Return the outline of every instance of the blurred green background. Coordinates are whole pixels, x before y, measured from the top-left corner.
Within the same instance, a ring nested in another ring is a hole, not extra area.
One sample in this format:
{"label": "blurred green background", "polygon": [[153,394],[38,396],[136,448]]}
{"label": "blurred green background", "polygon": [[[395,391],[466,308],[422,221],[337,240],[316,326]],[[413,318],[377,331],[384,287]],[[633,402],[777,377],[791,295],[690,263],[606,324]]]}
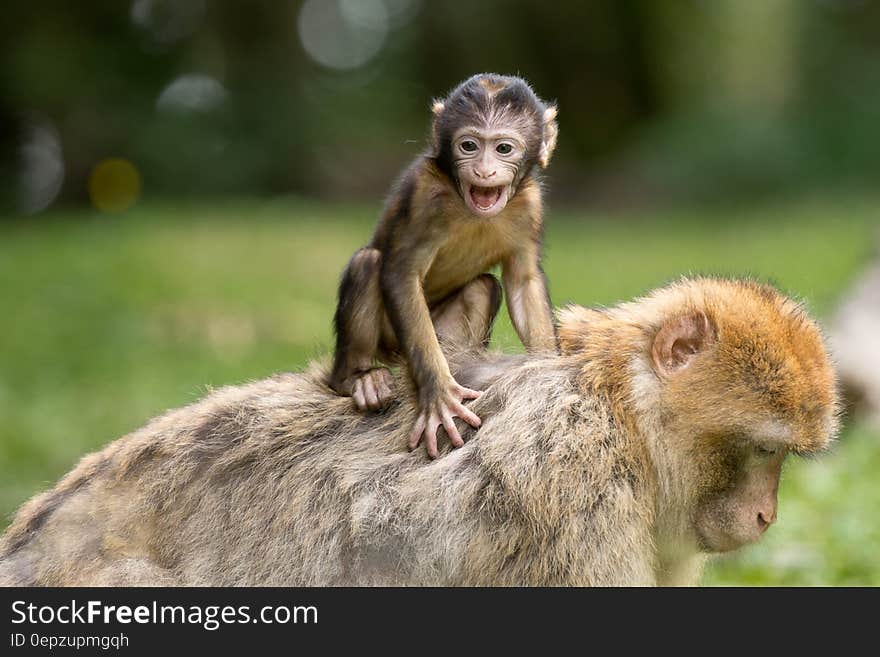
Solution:
{"label": "blurred green background", "polygon": [[[208,389],[299,367],[329,351],[336,281],[349,255],[367,240],[390,181],[424,143],[430,101],[476,71],[519,73],[560,106],[560,144],[549,172],[546,263],[554,303],[611,304],[688,272],[755,275],[801,297],[819,317],[829,320],[845,289],[869,259],[877,236],[880,165],[880,3],[858,0],[522,1],[323,0],[281,1],[141,0],[114,3],[43,1],[4,7],[0,38],[0,413],[0,527],[23,500],[54,482],[84,454],[139,426],[161,411],[196,400]],[[788,464],[780,493],[780,520],[759,545],[713,562],[704,579],[707,584],[880,584],[880,435],[856,417],[828,455]],[[496,330],[495,345],[520,349],[505,315]]]}

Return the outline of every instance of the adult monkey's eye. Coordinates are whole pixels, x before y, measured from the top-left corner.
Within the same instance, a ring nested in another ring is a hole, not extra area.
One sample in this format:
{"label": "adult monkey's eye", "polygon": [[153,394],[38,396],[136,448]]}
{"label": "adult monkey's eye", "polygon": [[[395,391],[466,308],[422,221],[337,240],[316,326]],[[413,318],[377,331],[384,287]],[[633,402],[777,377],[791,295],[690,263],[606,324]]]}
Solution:
{"label": "adult monkey's eye", "polygon": [[474,152],[479,148],[476,142],[472,140],[466,140],[460,143],[460,147],[462,151],[470,153]]}
{"label": "adult monkey's eye", "polygon": [[757,446],[756,451],[759,456],[768,457],[776,454],[778,450],[759,446]]}
{"label": "adult monkey's eye", "polygon": [[500,154],[505,155],[510,154],[513,150],[513,146],[508,143],[501,143],[496,146],[496,151]]}

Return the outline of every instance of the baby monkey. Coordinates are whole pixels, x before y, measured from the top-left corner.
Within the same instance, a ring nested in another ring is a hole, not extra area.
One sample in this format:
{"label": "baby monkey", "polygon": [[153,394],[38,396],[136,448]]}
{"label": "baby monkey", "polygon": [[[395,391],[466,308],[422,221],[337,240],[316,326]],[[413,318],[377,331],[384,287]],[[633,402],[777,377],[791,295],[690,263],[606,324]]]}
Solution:
{"label": "baby monkey", "polygon": [[412,450],[424,439],[429,457],[437,457],[437,429],[443,425],[454,447],[464,444],[452,418],[457,417],[477,428],[481,419],[462,403],[482,394],[455,382],[439,344],[487,345],[501,298],[501,286],[489,270],[500,263],[508,310],[518,335],[529,351],[556,350],[556,335],[546,282],[541,266],[542,198],[538,169],[547,167],[557,140],[556,107],[542,101],[522,78],[480,73],[461,83],[444,100],[434,102],[431,139],[428,149],[411,164],[393,188],[370,243],[355,253],[342,276],[335,322],[337,341],[330,386],[339,394],[352,397],[360,410],[379,410],[393,399],[390,371],[375,364],[403,357],[418,393],[418,416],[408,439]]}

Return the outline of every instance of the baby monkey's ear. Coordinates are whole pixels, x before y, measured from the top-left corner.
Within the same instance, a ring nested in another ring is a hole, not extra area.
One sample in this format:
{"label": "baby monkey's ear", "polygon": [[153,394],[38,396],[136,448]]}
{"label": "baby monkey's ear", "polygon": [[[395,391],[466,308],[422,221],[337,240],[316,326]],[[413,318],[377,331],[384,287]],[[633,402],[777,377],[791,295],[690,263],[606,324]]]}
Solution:
{"label": "baby monkey's ear", "polygon": [[431,140],[433,148],[436,154],[440,147],[437,125],[438,121],[444,110],[445,105],[443,101],[439,99],[435,99],[432,104],[431,110],[433,115],[433,119],[431,129]]}
{"label": "baby monkey's ear", "polygon": [[542,120],[542,141],[539,154],[539,163],[542,168],[547,168],[556,146],[558,134],[558,125],[556,121],[558,110],[555,105],[550,105],[544,112]]}

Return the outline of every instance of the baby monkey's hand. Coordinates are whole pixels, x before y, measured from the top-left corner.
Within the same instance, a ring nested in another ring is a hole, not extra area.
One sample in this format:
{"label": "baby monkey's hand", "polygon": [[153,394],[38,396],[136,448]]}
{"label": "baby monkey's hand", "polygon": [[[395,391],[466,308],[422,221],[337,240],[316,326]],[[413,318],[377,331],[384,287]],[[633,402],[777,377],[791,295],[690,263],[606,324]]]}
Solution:
{"label": "baby monkey's hand", "polygon": [[438,456],[437,440],[436,435],[440,425],[444,427],[454,448],[465,445],[453,420],[457,416],[476,429],[482,424],[480,418],[461,403],[466,399],[475,399],[481,396],[482,392],[467,388],[452,380],[435,398],[423,403],[408,440],[409,449],[413,450],[424,440],[428,455],[433,459]]}

